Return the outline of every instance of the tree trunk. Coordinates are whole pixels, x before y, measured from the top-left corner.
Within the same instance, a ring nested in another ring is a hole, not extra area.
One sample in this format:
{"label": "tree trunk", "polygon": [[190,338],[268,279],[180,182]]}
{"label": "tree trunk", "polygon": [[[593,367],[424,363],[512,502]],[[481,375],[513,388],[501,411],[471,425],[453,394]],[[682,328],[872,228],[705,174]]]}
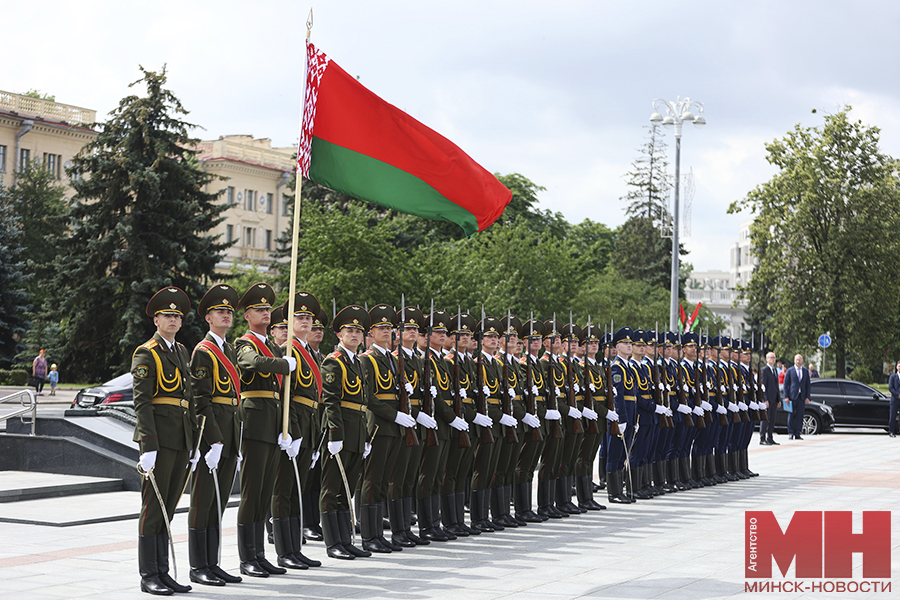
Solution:
{"label": "tree trunk", "polygon": [[836,372],[835,378],[846,378],[846,357],[845,352],[843,348],[835,348]]}

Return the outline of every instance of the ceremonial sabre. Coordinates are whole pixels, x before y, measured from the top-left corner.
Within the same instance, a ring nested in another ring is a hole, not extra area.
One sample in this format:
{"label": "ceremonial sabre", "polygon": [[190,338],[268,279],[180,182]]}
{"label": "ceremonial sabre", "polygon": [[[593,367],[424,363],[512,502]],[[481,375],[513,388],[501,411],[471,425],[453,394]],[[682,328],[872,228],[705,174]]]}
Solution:
{"label": "ceremonial sabre", "polygon": [[[199,448],[202,441],[202,437],[206,421],[206,415],[201,415],[200,420],[200,427],[196,447],[194,448],[194,452],[191,456],[199,455]],[[187,489],[191,477],[192,470],[189,470],[180,496],[179,497],[179,501]],[[186,469],[190,469],[191,463],[189,459]]]}
{"label": "ceremonial sabre", "polygon": [[350,522],[351,544],[355,546],[355,527],[356,523],[354,505],[350,488],[342,460],[339,453],[331,455],[336,459],[342,478],[344,485],[350,512],[351,524]]}
{"label": "ceremonial sabre", "polygon": [[149,479],[155,492],[161,510],[164,517],[169,540],[169,544],[171,552],[174,578],[178,579],[176,557],[175,559],[174,543],[171,529],[168,514],[155,477],[153,473],[155,466],[148,471],[144,471],[141,466],[140,461],[137,464],[137,471],[144,477]]}
{"label": "ceremonial sabre", "polygon": [[214,480],[214,486],[218,510],[217,515],[218,515],[219,533],[218,560],[217,564],[221,564],[222,518],[222,506],[217,469],[210,470]]}

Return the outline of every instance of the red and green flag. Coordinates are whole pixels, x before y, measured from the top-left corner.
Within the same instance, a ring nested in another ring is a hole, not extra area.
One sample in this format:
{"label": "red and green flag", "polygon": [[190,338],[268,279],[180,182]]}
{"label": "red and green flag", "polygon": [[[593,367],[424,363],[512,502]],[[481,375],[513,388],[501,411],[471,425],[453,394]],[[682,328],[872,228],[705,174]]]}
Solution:
{"label": "red and green flag", "polygon": [[394,106],[386,102],[367,89],[307,40],[307,76],[298,157],[298,170],[304,176],[324,186],[376,204],[429,219],[450,221],[459,225],[469,236],[488,227],[500,216],[511,199],[511,192],[491,174],[453,143]]}

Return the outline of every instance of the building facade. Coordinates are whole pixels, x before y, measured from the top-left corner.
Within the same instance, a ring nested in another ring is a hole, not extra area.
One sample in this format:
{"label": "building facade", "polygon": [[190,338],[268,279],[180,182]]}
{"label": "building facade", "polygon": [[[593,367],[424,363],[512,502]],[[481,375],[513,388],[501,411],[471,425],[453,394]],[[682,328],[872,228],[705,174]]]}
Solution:
{"label": "building facade", "polygon": [[97,133],[89,127],[96,121],[96,111],[24,95],[0,91],[0,182],[9,187],[15,186],[18,174],[30,162],[44,167],[71,193],[71,181],[64,170],[84,145],[96,137]]}
{"label": "building facade", "polygon": [[234,264],[253,264],[262,270],[270,270],[278,238],[283,235],[290,225],[285,186],[290,180],[295,168],[294,148],[272,148],[270,139],[255,139],[251,136],[233,135],[210,141],[202,141],[196,148],[202,170],[220,177],[207,185],[205,192],[220,193],[219,200],[231,207],[224,214],[225,220],[212,231],[212,235],[220,234],[223,241],[234,242],[216,268],[220,272],[228,272]]}

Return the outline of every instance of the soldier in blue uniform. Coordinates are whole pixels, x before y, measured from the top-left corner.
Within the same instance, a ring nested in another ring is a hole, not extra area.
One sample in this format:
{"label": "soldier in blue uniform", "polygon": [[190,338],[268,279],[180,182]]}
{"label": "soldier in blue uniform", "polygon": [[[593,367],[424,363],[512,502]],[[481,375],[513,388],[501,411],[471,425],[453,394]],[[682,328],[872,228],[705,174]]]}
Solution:
{"label": "soldier in blue uniform", "polygon": [[630,503],[635,501],[624,493],[624,482],[627,476],[625,472],[630,447],[633,441],[637,415],[636,398],[637,383],[635,371],[628,363],[632,350],[632,330],[628,327],[621,327],[612,338],[617,353],[611,364],[611,375],[615,407],[614,418],[619,424],[620,436],[609,436],[609,447],[607,453],[607,484],[608,498],[611,503]]}

